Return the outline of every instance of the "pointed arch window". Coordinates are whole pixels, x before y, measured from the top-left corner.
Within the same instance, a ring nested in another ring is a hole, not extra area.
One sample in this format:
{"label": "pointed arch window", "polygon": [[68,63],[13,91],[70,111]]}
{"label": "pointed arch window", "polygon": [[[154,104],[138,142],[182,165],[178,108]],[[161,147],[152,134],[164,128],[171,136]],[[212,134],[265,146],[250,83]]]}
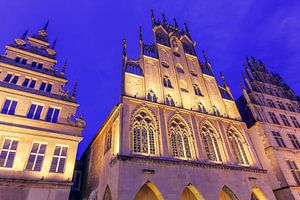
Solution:
{"label": "pointed arch window", "polygon": [[154,127],[154,123],[152,118],[144,111],[140,111],[134,116],[133,129],[133,152],[136,153],[150,154],[152,155],[156,154],[155,140],[155,136],[156,132]]}
{"label": "pointed arch window", "polygon": [[221,116],[220,112],[216,106],[213,106],[213,111],[214,115],[219,116]]}
{"label": "pointed arch window", "polygon": [[169,129],[170,133],[170,139],[173,157],[187,158],[191,158],[192,157],[191,152],[189,137],[190,134],[189,133],[187,125],[181,120],[179,118],[175,118],[171,121]]}
{"label": "pointed arch window", "polygon": [[232,151],[233,154],[235,158],[239,165],[240,164],[245,165],[249,165],[249,162],[246,153],[245,148],[243,144],[242,140],[238,133],[234,129],[230,129],[228,132],[229,141]]}
{"label": "pointed arch window", "polygon": [[198,85],[194,84],[193,86],[195,95],[200,96],[202,96],[201,91]]}
{"label": "pointed arch window", "polygon": [[207,113],[207,112],[203,104],[200,102],[198,105],[199,112],[203,113]]}
{"label": "pointed arch window", "polygon": [[157,97],[153,90],[150,90],[147,95],[147,99],[148,101],[157,102]]}
{"label": "pointed arch window", "polygon": [[175,106],[175,102],[174,101],[170,95],[167,95],[165,99],[165,104],[171,106]]}
{"label": "pointed arch window", "polygon": [[164,76],[163,79],[163,84],[164,86],[169,88],[173,88],[171,82],[170,78],[168,76]]}
{"label": "pointed arch window", "polygon": [[207,124],[206,124],[202,126],[201,137],[202,137],[205,153],[206,155],[208,160],[216,162],[222,162],[221,154],[220,149],[218,142],[218,139],[217,134],[211,126]]}

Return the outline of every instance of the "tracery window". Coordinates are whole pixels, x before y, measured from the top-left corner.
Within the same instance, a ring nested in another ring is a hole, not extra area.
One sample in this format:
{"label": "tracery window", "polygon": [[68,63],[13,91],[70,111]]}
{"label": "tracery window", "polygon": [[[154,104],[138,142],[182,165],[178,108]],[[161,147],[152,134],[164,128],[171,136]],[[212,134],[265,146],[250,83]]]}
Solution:
{"label": "tracery window", "polygon": [[186,158],[190,158],[192,157],[191,153],[189,137],[190,133],[189,135],[188,127],[183,121],[176,117],[171,121],[169,129],[170,133],[170,139],[172,151],[172,153],[174,157]]}
{"label": "tracery window", "polygon": [[208,160],[218,162],[222,162],[221,154],[220,149],[218,142],[218,138],[217,134],[211,126],[207,124],[206,124],[202,126],[201,133],[201,137],[203,141],[204,150]]}
{"label": "tracery window", "polygon": [[193,86],[195,94],[195,95],[200,96],[202,96],[200,89],[198,85],[194,84]]}
{"label": "tracery window", "polygon": [[168,36],[161,31],[157,31],[156,34],[156,39],[157,43],[170,47],[170,45],[169,41]]}
{"label": "tracery window", "polygon": [[157,102],[157,97],[153,90],[150,90],[147,95],[147,99],[148,101]]}
{"label": "tracery window", "polygon": [[214,115],[219,116],[221,115],[220,112],[216,106],[213,106],[213,111]]}
{"label": "tracery window", "polygon": [[165,99],[165,104],[171,106],[175,106],[175,102],[174,101],[170,95],[167,95]]}
{"label": "tracery window", "polygon": [[168,76],[164,76],[163,79],[163,84],[165,87],[172,88],[172,86],[170,78]]}
{"label": "tracery window", "polygon": [[144,111],[140,111],[134,116],[133,129],[133,152],[137,153],[141,153],[154,155],[156,153],[155,142],[155,136],[156,132],[154,126],[154,122],[152,118]]}
{"label": "tracery window", "polygon": [[240,164],[245,165],[249,165],[249,162],[246,153],[245,148],[243,144],[242,140],[238,133],[234,129],[230,129],[228,133],[229,142],[232,150],[232,152],[235,158],[239,165]]}

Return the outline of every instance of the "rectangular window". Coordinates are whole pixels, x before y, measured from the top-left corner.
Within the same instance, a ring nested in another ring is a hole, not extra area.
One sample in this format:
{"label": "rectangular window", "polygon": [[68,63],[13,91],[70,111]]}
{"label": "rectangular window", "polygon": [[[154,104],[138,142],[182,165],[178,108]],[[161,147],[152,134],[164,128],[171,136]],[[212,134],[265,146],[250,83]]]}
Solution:
{"label": "rectangular window", "polygon": [[51,92],[52,88],[52,84],[48,83],[46,90],[46,92]]}
{"label": "rectangular window", "polygon": [[300,125],[296,118],[297,117],[290,117],[293,123],[296,128],[300,128]]}
{"label": "rectangular window", "polygon": [[50,170],[50,172],[60,173],[64,173],[65,164],[67,156],[68,148],[69,147],[61,146],[56,146],[55,149],[51,165]]}
{"label": "rectangular window", "polygon": [[32,67],[36,67],[37,66],[37,62],[33,61],[31,64]]}
{"label": "rectangular window", "polygon": [[40,86],[40,89],[38,90],[45,91],[46,86],[46,82],[42,82]]}
{"label": "rectangular window", "polygon": [[34,88],[36,84],[36,80],[31,80],[29,87],[30,88]]}
{"label": "rectangular window", "polygon": [[286,116],[282,114],[280,114],[280,117],[283,122],[285,126],[290,126],[290,124]]}
{"label": "rectangular window", "polygon": [[15,75],[12,80],[11,82],[12,84],[16,84],[18,82],[19,76],[17,75]]}
{"label": "rectangular window", "polygon": [[3,81],[6,82],[10,82],[11,78],[12,78],[12,74],[8,73]]}
{"label": "rectangular window", "polygon": [[292,112],[296,112],[294,108],[291,104],[287,104],[288,109]]}
{"label": "rectangular window", "polygon": [[42,69],[43,68],[43,64],[39,63],[37,67],[38,69]]}
{"label": "rectangular window", "polygon": [[299,184],[300,186],[300,173],[298,168],[295,162],[296,161],[288,160],[287,162],[293,176],[298,186]]}
{"label": "rectangular window", "polygon": [[37,171],[41,171],[42,166],[45,154],[46,148],[46,144],[38,143],[34,143],[32,147],[28,161],[26,167],[27,170]]}
{"label": "rectangular window", "polygon": [[0,167],[12,168],[13,166],[15,156],[18,144],[18,140],[12,139],[5,139],[1,150],[0,157]]}
{"label": "rectangular window", "polygon": [[6,100],[2,108],[2,109],[1,113],[6,114],[13,115],[15,114],[15,110],[17,105],[17,101],[9,99],[6,99]]}
{"label": "rectangular window", "polygon": [[27,63],[27,59],[25,59],[23,58],[21,62],[21,64],[25,65]]}
{"label": "rectangular window", "polygon": [[276,124],[280,124],[275,114],[276,113],[270,112],[269,113],[270,117],[273,123]]}
{"label": "rectangular window", "polygon": [[46,121],[56,123],[58,122],[58,120],[60,109],[49,107],[46,117]]}
{"label": "rectangular window", "polygon": [[293,143],[294,148],[299,149],[300,149],[300,144],[295,135],[293,134],[288,134],[289,139],[290,138],[292,145]]}
{"label": "rectangular window", "polygon": [[271,99],[267,99],[267,101],[270,107],[276,108],[276,107],[272,100]]}
{"label": "rectangular window", "polygon": [[15,62],[18,63],[20,62],[21,58],[17,56],[15,59]]}
{"label": "rectangular window", "polygon": [[22,84],[22,86],[27,87],[29,85],[30,79],[31,78],[25,78],[25,79]]}
{"label": "rectangular window", "polygon": [[279,102],[277,102],[280,109],[285,110],[286,110],[285,105],[284,107],[283,103],[278,101]]}
{"label": "rectangular window", "polygon": [[27,118],[39,120],[40,118],[41,113],[43,108],[43,106],[34,104],[32,104],[28,112],[27,117]]}
{"label": "rectangular window", "polygon": [[283,139],[280,133],[278,132],[272,131],[272,136],[273,134],[274,138],[276,141],[278,145],[278,146],[282,147],[286,147],[286,144],[285,144]]}

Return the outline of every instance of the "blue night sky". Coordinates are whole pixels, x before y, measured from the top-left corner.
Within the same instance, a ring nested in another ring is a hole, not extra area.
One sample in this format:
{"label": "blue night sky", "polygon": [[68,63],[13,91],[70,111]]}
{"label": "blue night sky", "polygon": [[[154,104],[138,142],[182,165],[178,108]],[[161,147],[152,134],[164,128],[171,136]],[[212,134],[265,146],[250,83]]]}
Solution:
{"label": "blue night sky", "polygon": [[219,71],[223,72],[230,86],[235,98],[239,97],[241,93],[240,88],[242,65],[245,61],[245,55],[251,55],[263,61],[270,71],[278,71],[299,96],[300,92],[299,72],[300,60],[300,1],[284,0],[267,1],[261,0],[254,0],[232,1],[226,0],[214,1],[204,0],[200,1],[180,0],[149,1],[133,0],[122,1],[78,0],[67,1],[57,0],[46,1],[36,0],[0,0],[0,38],[1,54],[3,54],[5,45],[13,42],[14,37],[19,37],[28,27],[31,35],[43,26],[48,19],[50,20],[48,31],[51,43],[57,36],[57,51],[58,67],[62,66],[64,61],[68,58],[67,75],[70,89],[78,79],[77,101],[81,104],[78,113],[82,113],[87,124],[83,134],[84,139],[79,145],[79,156],[84,151],[111,110],[118,103],[121,81],[121,42],[123,38],[127,38],[129,58],[137,58],[139,53],[138,40],[138,28],[141,24],[143,28],[143,36],[146,43],[152,43],[152,35],[150,15],[150,8],[154,9],[155,16],[160,18],[163,11],[169,22],[173,23],[172,17],[176,17],[178,24],[183,28],[183,23],[187,22],[193,39],[197,41],[196,50],[202,61],[201,50],[205,49],[212,63],[214,71],[219,81]]}

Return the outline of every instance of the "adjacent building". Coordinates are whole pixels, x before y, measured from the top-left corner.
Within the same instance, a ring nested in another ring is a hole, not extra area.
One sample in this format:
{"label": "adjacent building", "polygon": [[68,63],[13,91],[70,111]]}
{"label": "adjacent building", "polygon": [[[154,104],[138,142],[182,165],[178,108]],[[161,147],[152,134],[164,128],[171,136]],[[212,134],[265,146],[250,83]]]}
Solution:
{"label": "adjacent building", "polygon": [[0,199],[35,199],[44,200],[68,199],[69,193],[72,183],[72,177],[75,163],[78,144],[82,139],[81,134],[86,122],[80,117],[76,117],[76,111],[79,106],[75,101],[76,86],[71,94],[64,88],[68,81],[65,76],[66,64],[58,71],[56,65],[57,64],[55,46],[55,40],[51,46],[48,40],[47,24],[35,34],[27,38],[28,30],[19,38],[15,39],[14,43],[6,46],[5,54],[0,56]]}
{"label": "adjacent building", "polygon": [[252,59],[247,58],[245,66],[246,74],[243,74],[244,80],[246,87],[242,86],[243,95],[237,101],[243,119],[247,124],[249,128],[249,134],[254,144],[255,150],[257,151],[262,164],[263,168],[268,170],[268,177],[277,199],[287,199],[291,200],[296,199],[300,199],[300,114],[300,105],[295,94],[292,90],[283,80],[278,74],[269,72],[263,63],[252,57]]}
{"label": "adjacent building", "polygon": [[263,169],[249,137],[247,126],[242,120],[225,78],[221,75],[223,81],[221,85],[217,82],[210,62],[205,52],[203,62],[196,54],[194,43],[187,25],[182,30],[178,25],[176,19],[171,25],[163,15],[162,20],[156,19],[152,13],[151,17],[154,40],[154,44],[145,44],[142,37],[142,28],[139,32],[140,55],[138,59],[130,59],[126,51],[127,43],[123,40],[122,73],[122,85],[120,103],[116,105],[83,155],[81,159],[83,163],[81,174],[79,169],[75,184],[81,186],[81,199],[126,200],[139,200],[143,199],[154,200],[172,200],[176,199],[189,200],[217,199],[222,200],[258,200],[275,199],[274,195],[267,178],[267,171]]}

